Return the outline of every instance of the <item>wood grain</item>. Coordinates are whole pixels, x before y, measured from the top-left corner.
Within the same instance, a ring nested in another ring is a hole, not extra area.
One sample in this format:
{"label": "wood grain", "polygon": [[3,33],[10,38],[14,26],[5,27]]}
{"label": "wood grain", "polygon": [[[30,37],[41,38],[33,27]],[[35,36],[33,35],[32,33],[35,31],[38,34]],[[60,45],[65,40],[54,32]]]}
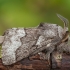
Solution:
{"label": "wood grain", "polygon": [[[0,70],[70,70],[70,54],[66,55],[68,54],[63,54],[62,57],[63,57],[60,63],[61,63],[61,67],[59,69],[57,66],[57,62],[55,62],[53,61],[52,63],[54,67],[51,69],[49,65],[47,60],[41,60],[38,54],[37,54],[33,56],[32,56],[29,58],[22,59],[22,60],[16,63],[9,66],[5,66],[2,64],[2,60],[0,58]],[[59,62],[58,63],[59,65]]]}

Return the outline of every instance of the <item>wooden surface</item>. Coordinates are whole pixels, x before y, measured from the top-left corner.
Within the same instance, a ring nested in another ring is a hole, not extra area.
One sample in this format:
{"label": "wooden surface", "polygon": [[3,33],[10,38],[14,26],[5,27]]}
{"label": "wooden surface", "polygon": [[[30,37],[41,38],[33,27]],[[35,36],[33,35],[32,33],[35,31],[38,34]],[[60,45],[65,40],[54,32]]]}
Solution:
{"label": "wooden surface", "polygon": [[[70,54],[66,55],[68,54],[63,54],[62,56],[62,60],[57,63],[53,61],[53,65],[54,65],[52,70],[70,70]],[[60,67],[57,66],[57,64],[60,64]]]}
{"label": "wooden surface", "polygon": [[40,60],[38,55],[34,55],[36,56],[33,56],[29,58],[24,59],[12,65],[8,66],[4,66],[2,63],[1,58],[0,61],[0,70],[49,70],[50,66],[49,68],[48,62],[44,60]]}
{"label": "wooden surface", "polygon": [[54,62],[52,63],[53,65],[53,69],[51,69],[47,60],[40,60],[40,59],[38,55],[33,56],[29,58],[24,59],[12,65],[8,66],[4,66],[2,63],[1,58],[0,61],[0,70],[70,70],[70,55],[63,54],[63,56],[61,57],[63,57],[60,63],[61,65],[60,69],[58,66],[57,68],[57,62],[52,61]]}

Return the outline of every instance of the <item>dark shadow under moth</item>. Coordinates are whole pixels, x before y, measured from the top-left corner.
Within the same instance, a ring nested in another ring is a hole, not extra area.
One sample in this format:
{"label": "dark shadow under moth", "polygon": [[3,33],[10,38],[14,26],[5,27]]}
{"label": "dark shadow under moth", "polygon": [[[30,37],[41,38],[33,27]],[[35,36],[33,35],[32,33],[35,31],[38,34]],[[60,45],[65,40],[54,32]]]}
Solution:
{"label": "dark shadow under moth", "polygon": [[[32,28],[12,28],[5,31],[4,36],[4,40],[2,44],[2,61],[4,65],[10,65],[16,62],[21,60],[22,59],[31,56],[29,55],[33,55],[37,53],[40,55],[41,55],[42,51],[46,50],[47,51],[45,57],[44,55],[45,59],[49,59],[50,57],[50,53],[52,53],[55,49],[56,45],[57,47],[57,51],[61,53],[64,51],[66,52],[70,52],[70,47],[68,43],[69,37],[69,31],[68,34],[67,34],[68,28],[68,20],[62,16],[58,14],[57,15],[64,23],[64,28],[63,28],[60,26],[56,24],[44,23],[40,23],[40,25],[36,27]],[[68,35],[66,36],[65,36],[66,34]]]}

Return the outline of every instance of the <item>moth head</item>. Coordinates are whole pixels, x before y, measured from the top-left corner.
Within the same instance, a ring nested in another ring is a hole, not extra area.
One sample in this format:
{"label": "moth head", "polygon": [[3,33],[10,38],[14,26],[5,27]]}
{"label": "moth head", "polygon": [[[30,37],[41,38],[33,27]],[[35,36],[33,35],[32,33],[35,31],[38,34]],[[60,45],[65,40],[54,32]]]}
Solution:
{"label": "moth head", "polygon": [[62,16],[58,14],[56,15],[64,22],[64,26],[63,30],[64,34],[62,39],[62,43],[57,47],[61,49],[59,49],[60,52],[64,52],[68,53],[69,52],[70,54],[70,35],[69,37],[70,33],[68,28],[69,22],[66,18],[65,18]]}
{"label": "moth head", "polygon": [[67,41],[63,42],[59,45],[58,45],[57,49],[60,53],[64,52],[65,53],[70,54],[70,36],[69,36]]}

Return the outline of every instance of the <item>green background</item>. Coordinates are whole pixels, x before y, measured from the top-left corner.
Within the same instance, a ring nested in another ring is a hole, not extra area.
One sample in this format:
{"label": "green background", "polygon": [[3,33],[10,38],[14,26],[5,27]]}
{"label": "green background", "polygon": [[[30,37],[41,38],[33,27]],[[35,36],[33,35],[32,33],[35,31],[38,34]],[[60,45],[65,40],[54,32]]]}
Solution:
{"label": "green background", "polygon": [[14,27],[32,27],[36,26],[41,22],[45,22],[58,24],[62,26],[63,24],[61,20],[56,16],[56,13],[60,14],[65,17],[69,20],[70,20],[70,0],[0,0],[0,35],[2,35],[6,29]]}
{"label": "green background", "polygon": [[33,27],[39,25],[40,22],[45,22],[58,24],[62,26],[63,26],[63,24],[61,20],[56,16],[56,13],[60,14],[65,17],[69,20],[70,20],[70,0],[0,0],[0,35],[2,35],[6,29],[8,29],[14,27]]}

